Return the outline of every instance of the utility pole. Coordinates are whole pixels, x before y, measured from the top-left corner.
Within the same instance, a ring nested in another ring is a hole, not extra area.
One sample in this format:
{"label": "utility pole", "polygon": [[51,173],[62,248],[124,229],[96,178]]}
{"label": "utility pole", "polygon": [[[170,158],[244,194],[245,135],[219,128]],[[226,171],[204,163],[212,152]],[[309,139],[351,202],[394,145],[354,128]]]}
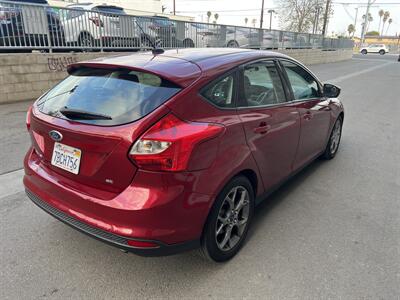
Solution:
{"label": "utility pole", "polygon": [[270,19],[269,30],[271,30],[272,26],[272,17],[274,12],[275,14],[275,10],[271,9],[269,10],[268,11],[269,15],[270,13]]}
{"label": "utility pole", "polygon": [[368,19],[370,7],[376,0],[368,0],[368,2],[365,16],[364,25],[362,28],[361,39],[361,45],[362,47],[365,41],[365,33],[366,29],[368,26]]}
{"label": "utility pole", "polygon": [[359,7],[358,7],[354,9],[356,10],[356,11],[354,23],[354,30],[352,36],[353,38],[356,30],[356,28],[358,15],[358,11]]}
{"label": "utility pole", "polygon": [[175,0],[173,0],[173,15],[176,15],[176,9]]}
{"label": "utility pole", "polygon": [[262,29],[263,25],[264,9],[264,0],[262,0],[261,12],[260,23],[260,29]]}
{"label": "utility pole", "polygon": [[326,0],[326,5],[324,15],[324,20],[322,32],[322,35],[325,36],[327,27],[327,24],[329,12],[330,4],[331,0]]}
{"label": "utility pole", "polygon": [[322,7],[319,5],[317,6],[316,7],[316,13],[313,26],[313,34],[316,34],[318,32],[319,18],[320,11]]}

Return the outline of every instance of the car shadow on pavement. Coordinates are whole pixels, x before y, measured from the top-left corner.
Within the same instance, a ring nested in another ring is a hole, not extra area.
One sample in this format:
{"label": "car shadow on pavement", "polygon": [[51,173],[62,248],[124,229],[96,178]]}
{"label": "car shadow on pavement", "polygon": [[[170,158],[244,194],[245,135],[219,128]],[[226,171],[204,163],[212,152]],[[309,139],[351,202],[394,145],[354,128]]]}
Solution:
{"label": "car shadow on pavement", "polygon": [[308,165],[299,172],[293,176],[285,182],[276,190],[271,194],[263,199],[262,201],[256,208],[253,221],[248,233],[247,240],[248,242],[256,231],[261,229],[263,221],[268,217],[268,214],[272,212],[274,208],[284,201],[302,185],[308,178],[314,174],[317,169],[321,167],[325,163],[320,159],[316,159],[315,161]]}

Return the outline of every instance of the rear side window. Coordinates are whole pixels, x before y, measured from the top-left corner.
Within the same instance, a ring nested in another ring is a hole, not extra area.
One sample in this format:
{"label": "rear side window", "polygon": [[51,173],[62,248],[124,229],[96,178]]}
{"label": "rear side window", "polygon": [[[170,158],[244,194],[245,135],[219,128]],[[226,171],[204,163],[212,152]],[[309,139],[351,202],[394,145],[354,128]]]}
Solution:
{"label": "rear side window", "polygon": [[[37,101],[37,107],[43,113],[57,117],[67,119],[72,119],[77,122],[99,125],[118,125],[133,122],[147,115],[180,91],[178,86],[153,74],[125,69],[112,70],[108,69],[80,68],[74,72]],[[67,114],[63,113],[66,109],[83,113]]]}
{"label": "rear side window", "polygon": [[262,106],[279,104],[286,102],[283,86],[275,64],[271,61],[261,61],[245,66],[243,74],[243,92],[246,102],[246,106]]}
{"label": "rear side window", "polygon": [[234,75],[232,74],[214,82],[209,85],[201,92],[202,96],[208,100],[215,105],[222,108],[229,108],[234,107],[234,99],[233,95],[234,89]]}

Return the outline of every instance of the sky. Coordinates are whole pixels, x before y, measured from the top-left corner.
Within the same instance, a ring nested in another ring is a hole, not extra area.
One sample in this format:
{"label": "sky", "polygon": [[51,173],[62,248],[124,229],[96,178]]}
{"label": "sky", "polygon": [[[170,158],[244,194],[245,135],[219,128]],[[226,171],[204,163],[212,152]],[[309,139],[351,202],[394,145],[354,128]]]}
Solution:
{"label": "sky", "polygon": [[[261,5],[262,0],[175,0],[177,14],[195,17],[197,21],[207,22],[206,12],[210,10],[214,14],[219,13],[218,23],[224,24],[241,25],[245,25],[244,20],[246,16],[250,20],[247,26],[252,26],[251,21],[253,18],[257,19],[257,28],[259,25]],[[332,0],[333,4],[334,13],[329,21],[328,28],[328,34],[334,33],[338,34],[347,33],[347,29],[348,25],[354,23],[356,12],[356,7],[359,7],[356,28],[356,36],[359,36],[361,32],[362,15],[366,13],[366,4],[369,0]],[[393,35],[400,34],[400,0],[376,0],[370,9],[373,19],[368,30],[378,30],[379,24],[379,18],[378,11],[381,9],[389,11],[393,21],[388,30],[387,35]],[[269,28],[269,19],[268,9],[280,9],[272,0],[265,0],[264,28]],[[272,20],[272,29],[280,29],[279,24],[279,16],[275,13]],[[167,6],[166,11],[169,12],[173,10],[173,0],[162,0],[163,5]],[[322,5],[327,0],[320,0]],[[384,33],[386,32],[387,22],[386,24]]]}

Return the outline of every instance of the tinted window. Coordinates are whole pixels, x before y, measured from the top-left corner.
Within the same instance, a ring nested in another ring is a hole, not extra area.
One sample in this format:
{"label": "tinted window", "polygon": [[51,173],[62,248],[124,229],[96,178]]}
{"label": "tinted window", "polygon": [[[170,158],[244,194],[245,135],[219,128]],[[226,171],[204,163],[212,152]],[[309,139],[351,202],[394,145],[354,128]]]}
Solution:
{"label": "tinted window", "polygon": [[83,9],[84,8],[78,7],[73,7],[74,10],[70,10],[66,11],[66,18],[69,19],[70,19],[81,16],[82,15],[85,13]]}
{"label": "tinted window", "polygon": [[247,106],[261,106],[282,103],[286,101],[285,95],[280,77],[275,65],[273,62],[259,62],[245,66],[243,75],[243,91]]}
{"label": "tinted window", "polygon": [[13,2],[18,2],[23,3],[23,2],[27,3],[42,4],[48,4],[47,0],[10,0]]}
{"label": "tinted window", "polygon": [[213,83],[206,88],[202,93],[204,97],[214,104],[220,107],[233,107],[234,105],[233,97],[234,93],[233,94],[234,88],[234,75],[229,75]]}
{"label": "tinted window", "polygon": [[155,75],[147,73],[123,69],[114,70],[104,69],[82,68],[76,71],[51,90],[43,97],[36,102],[40,112],[61,118],[67,118],[59,111],[65,107],[71,109],[110,116],[112,120],[90,120],[80,119],[78,122],[101,125],[117,125],[131,122],[141,118],[151,112],[178,92],[180,88],[173,84]]}
{"label": "tinted window", "polygon": [[92,9],[95,11],[97,11],[105,13],[114,14],[114,13],[119,14],[126,14],[122,8],[115,6],[97,6]]}
{"label": "tinted window", "polygon": [[292,88],[295,100],[308,99],[312,98],[316,98],[320,96],[318,84],[314,78],[311,74],[301,67],[293,63],[287,61],[283,61],[282,63],[285,69]]}
{"label": "tinted window", "polygon": [[173,26],[174,24],[173,22],[167,19],[159,18],[155,18],[157,19],[153,19],[154,24],[161,26]]}

